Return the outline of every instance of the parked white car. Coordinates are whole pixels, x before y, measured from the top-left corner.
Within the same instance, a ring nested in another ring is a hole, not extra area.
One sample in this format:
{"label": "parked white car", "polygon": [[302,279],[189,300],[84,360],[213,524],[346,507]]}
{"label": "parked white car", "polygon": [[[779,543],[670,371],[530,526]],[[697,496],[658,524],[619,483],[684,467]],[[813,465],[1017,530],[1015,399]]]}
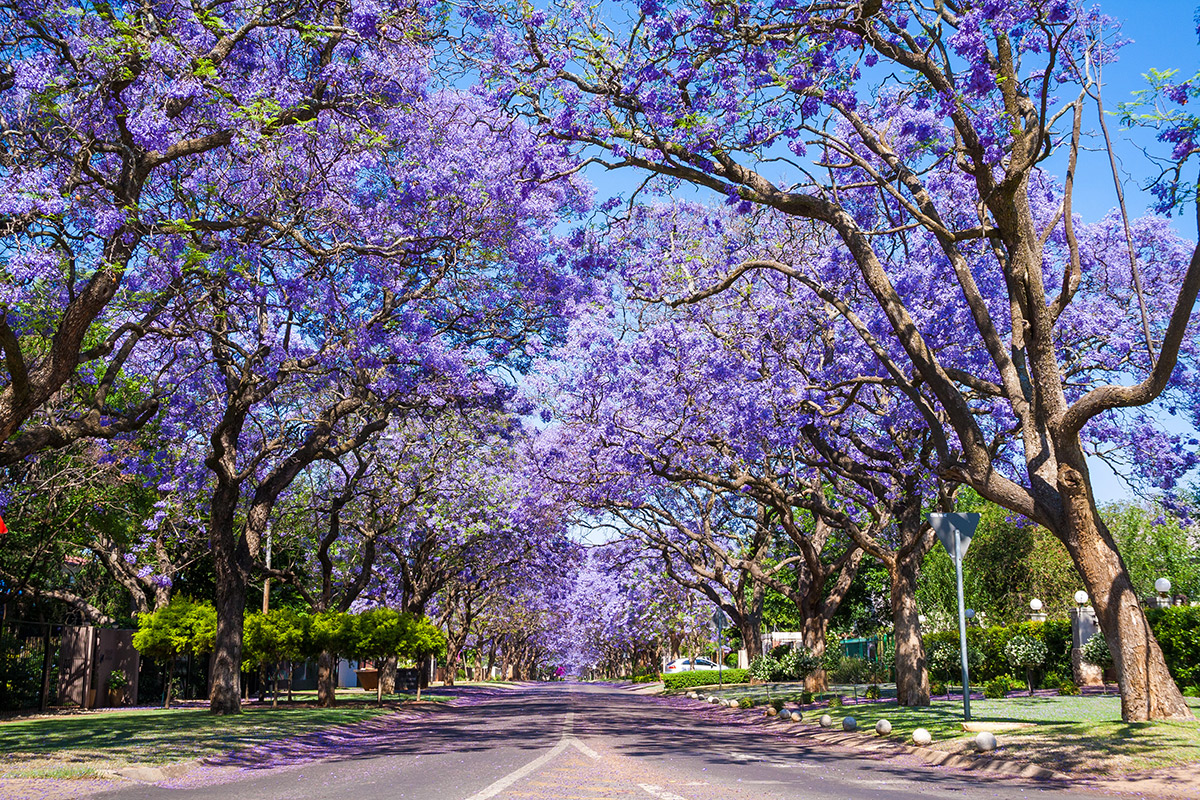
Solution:
{"label": "parked white car", "polygon": [[695,670],[697,671],[712,670],[714,671],[720,669],[719,665],[709,659],[703,658],[690,659],[686,658],[681,658],[668,662],[664,673],[669,674]]}

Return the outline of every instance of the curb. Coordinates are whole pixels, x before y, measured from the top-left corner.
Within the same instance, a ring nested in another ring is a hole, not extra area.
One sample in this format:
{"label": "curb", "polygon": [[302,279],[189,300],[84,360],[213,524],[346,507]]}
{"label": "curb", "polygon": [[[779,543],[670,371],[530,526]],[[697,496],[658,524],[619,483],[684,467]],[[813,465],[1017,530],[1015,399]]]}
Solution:
{"label": "curb", "polygon": [[[1007,774],[1025,778],[1053,781],[1075,781],[1086,780],[1094,776],[1067,774],[1028,763],[984,756],[972,756],[930,748],[905,744],[897,740],[857,733],[827,732],[822,729],[764,716],[761,724],[794,736],[804,736],[823,743],[842,746],[859,751],[876,752],[889,752],[893,754],[910,754],[931,765],[984,773]],[[751,709],[717,709],[731,712],[754,711]],[[706,700],[691,701],[709,706]]]}

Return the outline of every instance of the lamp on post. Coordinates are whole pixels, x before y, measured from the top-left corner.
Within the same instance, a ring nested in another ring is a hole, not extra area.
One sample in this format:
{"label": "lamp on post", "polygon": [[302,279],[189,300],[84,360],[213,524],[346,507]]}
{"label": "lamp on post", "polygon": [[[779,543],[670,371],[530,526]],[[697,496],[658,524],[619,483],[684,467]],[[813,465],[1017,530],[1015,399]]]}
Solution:
{"label": "lamp on post", "polygon": [[1089,598],[1087,592],[1081,589],[1074,594],[1074,600],[1081,609],[1089,604]]}
{"label": "lamp on post", "polygon": [[1030,617],[1031,621],[1045,621],[1047,615],[1042,611],[1043,607],[1043,604],[1041,600],[1037,598],[1033,598],[1029,604],[1031,611]]}
{"label": "lamp on post", "polygon": [[1165,577],[1161,577],[1156,580],[1154,585],[1157,593],[1157,605],[1161,608],[1169,607],[1171,603],[1169,595],[1172,587],[1171,581]]}

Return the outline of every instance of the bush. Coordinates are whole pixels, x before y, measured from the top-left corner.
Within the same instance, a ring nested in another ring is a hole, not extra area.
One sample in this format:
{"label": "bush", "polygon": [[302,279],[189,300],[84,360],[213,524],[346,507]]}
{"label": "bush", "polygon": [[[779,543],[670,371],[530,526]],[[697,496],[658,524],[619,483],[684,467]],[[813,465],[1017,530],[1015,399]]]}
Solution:
{"label": "bush", "polygon": [[1200,606],[1178,606],[1169,608],[1148,610],[1147,615],[1152,630],[1160,645],[1171,675],[1179,686],[1200,686]]}
{"label": "bush", "polygon": [[769,704],[777,711],[782,711],[784,707],[785,703],[784,699],[780,698],[773,698]]}
{"label": "bush", "polygon": [[932,681],[930,687],[930,692],[932,696],[947,695],[947,684],[940,681]]}
{"label": "bush", "polygon": [[[697,670],[665,675],[663,679],[666,691],[676,691],[697,686],[710,686],[718,683],[718,672],[714,670],[703,671]],[[721,676],[722,682],[732,684],[747,683],[750,678],[749,671],[744,669],[726,669]]]}
{"label": "bush", "polygon": [[841,708],[843,705],[843,699],[841,695],[831,695],[828,699],[828,707],[832,709]]}
{"label": "bush", "polygon": [[757,657],[750,663],[749,672],[752,677],[765,683],[790,680],[801,680],[820,667],[821,662],[807,649],[797,644],[781,652],[781,647],[774,648],[770,654],[763,654]]}
{"label": "bush", "polygon": [[1071,679],[1063,678],[1058,682],[1057,689],[1060,696],[1078,696],[1080,693],[1080,689]]}
{"label": "bush", "polygon": [[844,657],[839,662],[837,666],[830,674],[830,678],[836,683],[843,683],[856,684],[866,682],[871,666],[865,659],[850,657]]}
{"label": "bush", "polygon": [[[1006,673],[1011,666],[1004,650],[1011,639],[1018,636],[1028,637],[1039,640],[1047,649],[1041,667],[1064,675],[1071,671],[1070,654],[1072,643],[1070,622],[1054,620],[1044,622],[1022,622],[1005,627],[969,628],[967,632],[970,674],[973,683],[983,683]],[[930,669],[939,679],[957,681],[959,671],[958,654],[958,632],[954,630],[929,634],[923,639],[930,665]],[[935,651],[944,645],[949,647],[953,655],[943,654],[944,663],[935,663]],[[939,674],[939,666],[945,670]]]}
{"label": "bush", "polygon": [[1091,636],[1081,649],[1081,655],[1084,661],[1102,668],[1109,668],[1113,663],[1112,655],[1103,634],[1098,632]]}
{"label": "bush", "polygon": [[738,700],[738,704],[740,708],[745,709],[750,709],[754,707],[755,703],[754,699],[750,697],[743,697]]}
{"label": "bush", "polygon": [[1200,685],[1195,685],[1186,687],[1185,687],[1182,692],[1185,697],[1196,698],[1200,698]]}
{"label": "bush", "polygon": [[868,686],[864,694],[864,698],[871,700],[878,700],[881,696],[881,691],[880,686],[876,684]]}
{"label": "bush", "polygon": [[1011,637],[1003,648],[1006,659],[1011,666],[1018,669],[1030,669],[1041,665],[1046,659],[1048,655],[1047,647],[1041,639],[1019,634]]}
{"label": "bush", "polygon": [[645,675],[634,676],[631,681],[636,684],[652,683],[660,679],[658,674],[649,674]]}
{"label": "bush", "polygon": [[985,698],[992,699],[1004,698],[1009,690],[1009,678],[1001,676],[993,679],[985,683],[983,687],[983,693]]}
{"label": "bush", "polygon": [[800,704],[809,704],[813,703],[814,699],[814,695],[811,691],[805,690],[800,693],[799,700]]}

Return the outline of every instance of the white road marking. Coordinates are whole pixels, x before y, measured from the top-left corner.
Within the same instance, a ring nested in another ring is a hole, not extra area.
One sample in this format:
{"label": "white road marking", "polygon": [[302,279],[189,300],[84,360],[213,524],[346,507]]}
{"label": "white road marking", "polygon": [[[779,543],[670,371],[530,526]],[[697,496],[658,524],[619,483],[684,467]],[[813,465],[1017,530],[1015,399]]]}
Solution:
{"label": "white road marking", "polygon": [[659,786],[648,784],[638,784],[641,789],[660,800],[687,800],[681,796],[666,790]]}
{"label": "white road marking", "polygon": [[575,747],[593,760],[600,760],[601,758],[600,754],[595,751],[578,739],[572,736],[566,740],[570,745]]}
{"label": "white road marking", "polygon": [[[573,736],[574,720],[574,712],[567,712],[564,717],[561,737],[559,742],[547,752],[532,761],[504,776],[465,800],[486,800],[498,794],[519,780],[535,771],[556,757],[569,747],[574,747],[594,760],[601,760],[601,755]],[[663,796],[664,800],[684,800],[672,795]]]}
{"label": "white road marking", "polygon": [[498,794],[517,781],[533,772],[555,758],[569,746],[569,740],[563,739],[548,752],[496,781],[476,794],[470,796],[465,800],[485,800]]}

